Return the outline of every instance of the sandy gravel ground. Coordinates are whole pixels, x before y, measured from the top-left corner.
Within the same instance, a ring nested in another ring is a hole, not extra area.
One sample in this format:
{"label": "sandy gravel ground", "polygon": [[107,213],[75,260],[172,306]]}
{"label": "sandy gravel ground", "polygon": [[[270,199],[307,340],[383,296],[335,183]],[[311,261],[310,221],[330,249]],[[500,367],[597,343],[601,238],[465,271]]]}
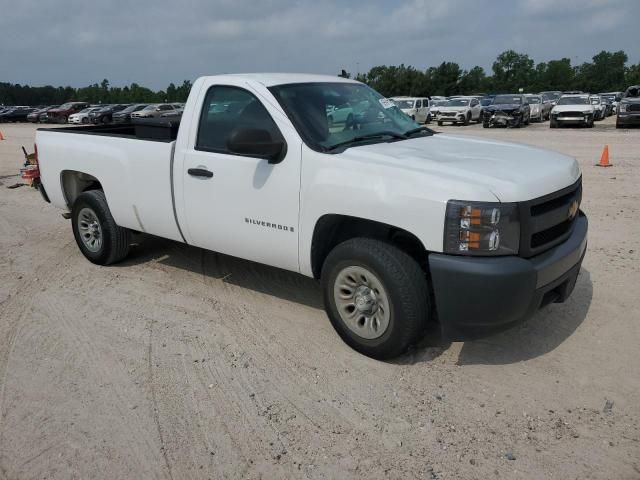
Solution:
{"label": "sandy gravel ground", "polygon": [[[510,479],[640,479],[640,130],[614,130],[612,117],[590,129],[549,129],[547,123],[517,130],[447,127],[439,129],[539,145],[576,156],[584,169],[584,209],[590,217],[589,249],[574,294],[566,303],[549,306],[522,327],[481,341],[445,344],[430,339],[396,362],[382,363],[358,355],[338,340],[321,307],[321,291],[315,282],[291,273],[159,239],[146,239],[124,264],[107,268],[94,266],[84,259],[74,243],[70,224],[33,189],[8,189],[23,157],[18,146],[33,147],[33,126],[0,124],[5,141],[0,141],[0,247],[0,476],[9,479],[283,478]],[[603,169],[594,166],[605,143],[609,145],[614,168]]]}

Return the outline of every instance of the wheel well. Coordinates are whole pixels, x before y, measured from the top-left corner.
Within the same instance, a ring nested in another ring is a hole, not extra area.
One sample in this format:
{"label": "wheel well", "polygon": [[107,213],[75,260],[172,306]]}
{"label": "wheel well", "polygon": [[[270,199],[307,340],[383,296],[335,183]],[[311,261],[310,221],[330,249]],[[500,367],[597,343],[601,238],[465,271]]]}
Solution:
{"label": "wheel well", "polygon": [[61,173],[61,183],[64,197],[68,207],[72,207],[77,197],[83,192],[90,190],[103,190],[102,186],[98,179],[91,175],[83,172],[68,170],[66,170]]}
{"label": "wheel well", "polygon": [[373,238],[391,243],[415,259],[426,272],[427,266],[427,252],[422,243],[416,236],[405,230],[394,226],[362,218],[333,214],[329,214],[320,218],[316,224],[313,236],[311,250],[311,262],[313,275],[316,279],[320,278],[322,267],[326,258],[333,248],[344,241],[357,237]]}

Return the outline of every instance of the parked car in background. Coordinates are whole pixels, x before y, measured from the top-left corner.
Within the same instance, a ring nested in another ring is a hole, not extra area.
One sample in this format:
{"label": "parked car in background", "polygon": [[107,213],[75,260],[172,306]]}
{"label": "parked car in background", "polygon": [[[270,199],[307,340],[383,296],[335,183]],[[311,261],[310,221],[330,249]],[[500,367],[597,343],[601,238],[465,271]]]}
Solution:
{"label": "parked car in background", "polygon": [[20,107],[11,108],[6,110],[0,114],[0,122],[26,122],[28,115],[37,109],[30,107],[24,107],[22,106]]}
{"label": "parked car in background", "polygon": [[616,128],[621,128],[632,125],[640,125],[640,85],[635,85],[627,88],[619,102],[616,120]]}
{"label": "parked car in background", "polygon": [[605,93],[599,93],[598,95],[605,98],[611,103],[612,107],[612,114],[617,114],[618,108],[619,103],[624,93],[625,92],[609,92]]}
{"label": "parked car in background", "polygon": [[40,115],[44,113],[49,109],[52,108],[56,108],[54,107],[42,107],[44,108],[39,108],[28,114],[27,119],[28,122],[34,123],[38,123],[40,120]]}
{"label": "parked car in background", "polygon": [[77,113],[69,115],[68,120],[68,124],[88,124],[90,121],[90,113],[98,111],[104,107],[89,107],[84,109]]}
{"label": "parked car in background", "polygon": [[590,95],[589,99],[594,108],[594,120],[598,121],[604,119],[606,115],[606,104],[603,104],[600,96],[596,95]]}
{"label": "parked car in background", "polygon": [[41,123],[47,123],[50,121],[48,117],[48,112],[52,110],[56,109],[60,107],[59,105],[55,105],[46,108],[42,110],[41,111],[38,116],[38,122]]}
{"label": "parked car in background", "polygon": [[530,123],[531,111],[530,106],[525,96],[521,94],[508,94],[504,95],[496,95],[491,105],[485,107],[482,120],[484,129],[493,126],[501,126],[519,128],[523,125],[527,125]]}
{"label": "parked car in background", "polygon": [[113,114],[117,112],[122,111],[130,105],[124,104],[115,104],[113,105],[106,105],[101,108],[92,111],[89,115],[89,121],[94,124],[107,123],[111,123],[113,119]]}
{"label": "parked car in background", "polygon": [[76,113],[90,106],[87,102],[68,102],[55,109],[51,109],[47,112],[47,121],[55,123],[67,123],[69,115]]}
{"label": "parked car in background", "polygon": [[135,105],[130,105],[123,109],[117,112],[113,112],[112,118],[114,123],[125,123],[131,121],[131,117],[132,113],[139,111],[147,107],[149,104],[133,104]]}
{"label": "parked car in background", "polygon": [[436,118],[439,112],[441,107],[445,106],[447,104],[448,100],[444,99],[435,99],[434,101],[433,96],[430,102],[430,115],[432,119]]}
{"label": "parked car in background", "polygon": [[454,124],[463,123],[461,124],[467,125],[472,121],[480,122],[482,119],[482,107],[479,100],[474,97],[458,97],[447,101],[446,104],[438,109],[437,122],[439,126],[442,126],[444,122],[450,122]]}
{"label": "parked car in background", "polygon": [[480,98],[481,110],[481,114],[483,117],[485,109],[485,108],[492,104],[493,100],[495,96],[486,96],[481,99]]}
{"label": "parked car in background", "polygon": [[557,104],[557,100],[563,95],[563,91],[542,91],[544,92],[539,92],[540,95],[547,98],[551,103],[552,107],[556,105]]}
{"label": "parked car in background", "polygon": [[611,103],[606,97],[600,95],[601,103],[603,106],[605,118],[612,115],[613,111],[613,107]]}
{"label": "parked car in background", "polygon": [[542,122],[548,119],[551,111],[552,106],[551,101],[541,95],[530,94],[525,96],[530,107],[530,116],[531,120],[535,120],[539,122]]}
{"label": "parked car in background", "polygon": [[589,128],[593,128],[595,113],[595,108],[591,103],[589,94],[582,94],[580,95],[565,95],[561,97],[551,111],[550,128],[555,128],[565,124],[570,125],[585,126]]}
{"label": "parked car in background", "polygon": [[151,104],[138,111],[131,113],[131,119],[140,118],[156,118],[161,117],[162,114],[170,112],[175,110],[174,106],[169,104]]}
{"label": "parked car in background", "polygon": [[398,107],[401,111],[409,116],[418,123],[427,123],[430,119],[429,101],[428,98],[420,97],[391,97],[391,99]]}

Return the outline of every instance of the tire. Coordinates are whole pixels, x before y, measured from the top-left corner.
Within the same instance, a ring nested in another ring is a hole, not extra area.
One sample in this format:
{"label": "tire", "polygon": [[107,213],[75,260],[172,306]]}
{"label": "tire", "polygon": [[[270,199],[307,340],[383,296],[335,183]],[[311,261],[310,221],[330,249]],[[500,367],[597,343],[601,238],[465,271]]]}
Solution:
{"label": "tire", "polygon": [[[403,353],[420,338],[426,326],[430,310],[428,288],[426,277],[417,262],[407,254],[391,244],[368,238],[355,238],[341,243],[332,250],[325,261],[322,269],[325,309],[333,326],[343,341],[357,351],[367,356],[381,360],[394,358]],[[357,298],[355,292],[362,288],[372,295],[378,294],[379,302],[373,302],[377,310],[364,325],[359,324],[366,316],[356,305],[363,297]],[[343,316],[348,316],[350,307],[354,313],[351,326]],[[379,331],[373,328],[377,317]]]}
{"label": "tire", "polygon": [[490,127],[490,123],[487,121],[483,121],[483,128],[488,128]]}
{"label": "tire", "polygon": [[437,121],[437,125],[439,126],[443,126],[443,122],[441,121]]}
{"label": "tire", "polygon": [[521,128],[523,121],[522,117],[519,117],[516,123],[513,124],[512,128]]}
{"label": "tire", "polygon": [[616,121],[615,128],[618,129],[622,129],[623,127],[623,125]]}
{"label": "tire", "polygon": [[88,117],[83,117],[82,119],[82,123],[84,124],[88,124],[89,122]]}
{"label": "tire", "polygon": [[524,119],[524,115],[523,113],[523,118],[522,123],[526,126],[528,126],[530,124],[531,118],[530,120],[530,116],[531,115],[527,116],[526,122]]}
{"label": "tire", "polygon": [[549,127],[552,128],[557,128],[558,126],[557,121],[552,119],[550,121]]}
{"label": "tire", "polygon": [[463,124],[466,126],[469,125],[469,124],[471,120],[471,112],[468,112],[466,116],[465,117]]}
{"label": "tire", "polygon": [[[103,190],[92,190],[80,194],[74,203],[72,210],[72,227],[76,243],[85,257],[93,263],[100,265],[108,265],[123,260],[129,253],[131,238],[131,234],[129,230],[116,224],[111,214]],[[84,240],[91,232],[95,232],[88,241]],[[101,239],[100,243],[94,240]]]}

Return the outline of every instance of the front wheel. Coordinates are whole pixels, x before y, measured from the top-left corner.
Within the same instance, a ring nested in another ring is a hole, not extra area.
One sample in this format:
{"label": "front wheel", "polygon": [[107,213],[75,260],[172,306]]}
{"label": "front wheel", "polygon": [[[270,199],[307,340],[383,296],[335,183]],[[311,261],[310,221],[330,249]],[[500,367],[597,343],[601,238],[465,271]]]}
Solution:
{"label": "front wheel", "polygon": [[131,238],[130,230],[117,225],[111,214],[103,190],[92,190],[80,194],[74,203],[72,210],[72,226],[75,240],[84,256],[93,263],[101,265],[108,265],[123,260],[129,253]]}
{"label": "front wheel", "polygon": [[439,126],[443,126],[443,122],[441,121],[437,121],[437,125]]}
{"label": "front wheel", "polygon": [[429,313],[429,297],[426,276],[414,259],[393,245],[377,240],[365,238],[356,238],[341,243],[331,251],[323,266],[322,275],[325,309],[333,326],[344,342],[361,353],[376,359],[390,359],[403,353],[418,340],[426,325]]}

